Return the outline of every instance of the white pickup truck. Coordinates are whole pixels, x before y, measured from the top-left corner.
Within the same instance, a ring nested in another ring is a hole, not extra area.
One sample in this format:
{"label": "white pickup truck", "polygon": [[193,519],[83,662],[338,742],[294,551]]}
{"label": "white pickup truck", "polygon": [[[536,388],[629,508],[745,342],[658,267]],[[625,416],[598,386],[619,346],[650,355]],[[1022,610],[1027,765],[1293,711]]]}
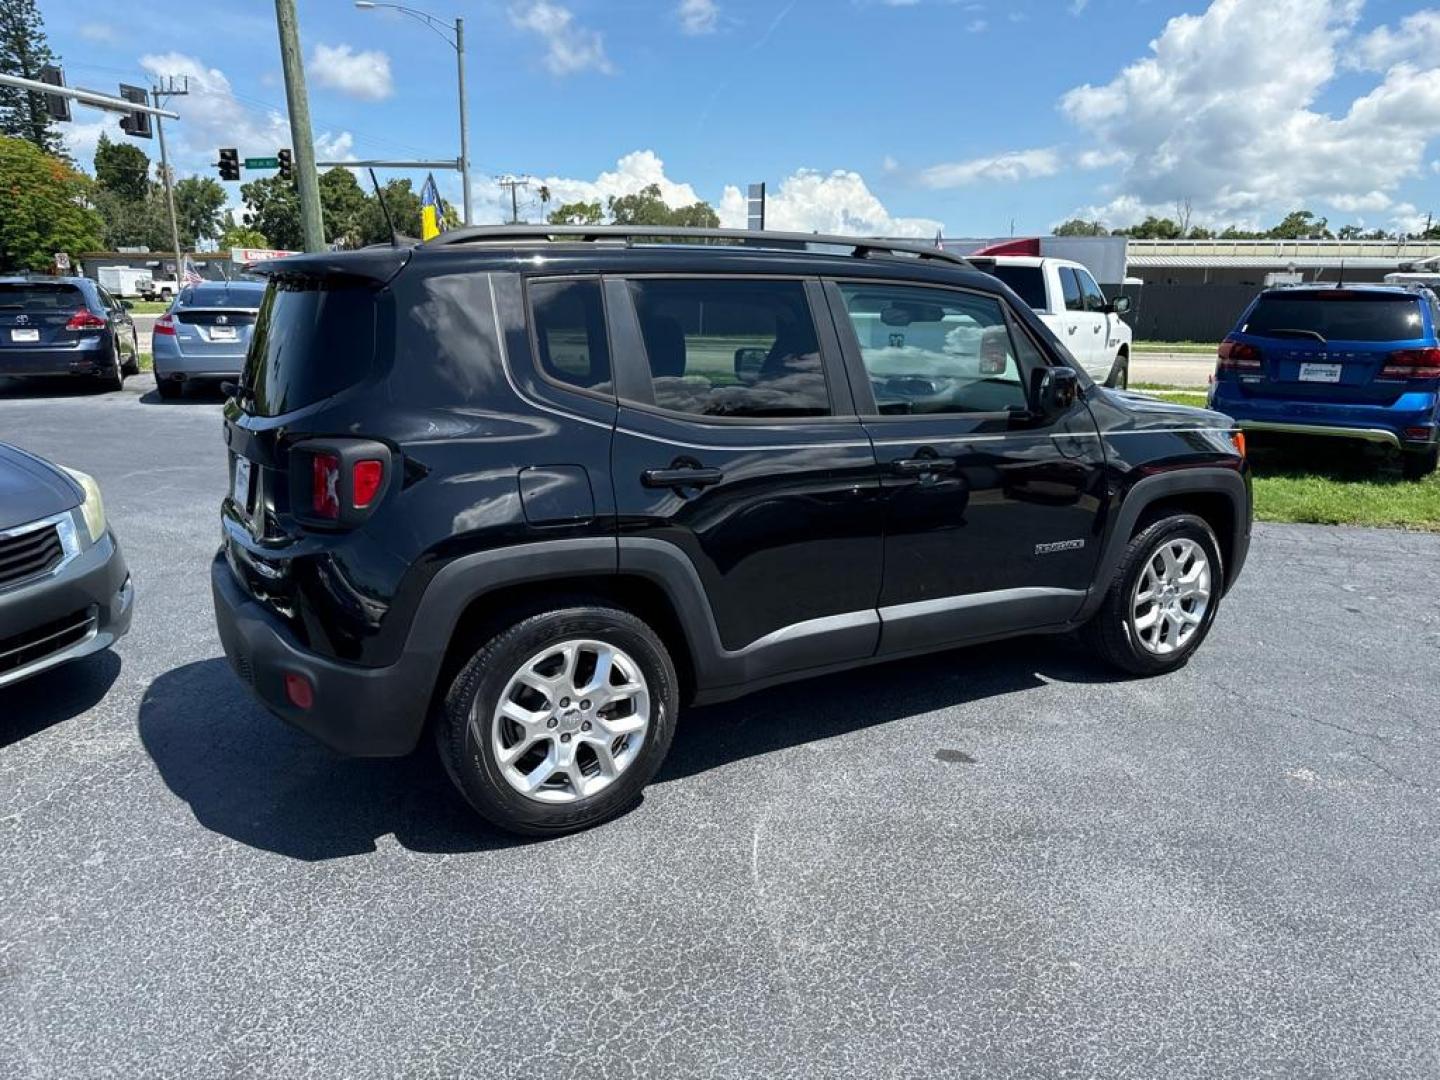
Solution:
{"label": "white pickup truck", "polygon": [[1085,265],[1060,258],[1034,256],[982,255],[970,259],[976,268],[998,277],[1035,311],[1093,379],[1110,387],[1128,387],[1128,366],[1132,348],[1132,329],[1119,317],[1130,308],[1130,298],[1121,296],[1108,300]]}

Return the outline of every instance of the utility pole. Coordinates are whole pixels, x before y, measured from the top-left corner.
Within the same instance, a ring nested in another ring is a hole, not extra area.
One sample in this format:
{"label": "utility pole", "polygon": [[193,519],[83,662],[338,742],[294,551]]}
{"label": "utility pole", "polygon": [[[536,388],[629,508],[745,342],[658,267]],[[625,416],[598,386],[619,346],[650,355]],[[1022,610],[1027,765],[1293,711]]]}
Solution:
{"label": "utility pole", "polygon": [[522,187],[528,187],[530,182],[529,178],[507,175],[498,179],[497,184],[503,188],[508,188],[511,196],[512,206],[512,223],[518,223],[518,201],[517,190]]}
{"label": "utility pole", "polygon": [[455,24],[458,76],[459,111],[460,133],[460,168],[463,187],[463,213],[464,225],[468,227],[473,224],[470,161],[468,149],[468,112],[466,95],[464,29],[463,18],[456,17]]}
{"label": "utility pole", "polygon": [[[184,273],[183,256],[179,239],[171,173],[169,167],[162,119],[158,114],[155,118],[155,128],[159,143],[162,178],[166,197],[172,249],[175,259],[175,279],[177,296],[181,286]],[[152,99],[157,105],[161,104],[162,95],[166,98],[188,95],[188,75],[182,86],[177,90],[174,77],[170,76],[164,84],[158,82],[152,86]]]}
{"label": "utility pole", "polygon": [[313,139],[295,6],[295,0],[275,0],[278,32],[292,138],[305,249],[311,252],[324,251],[325,247]]}

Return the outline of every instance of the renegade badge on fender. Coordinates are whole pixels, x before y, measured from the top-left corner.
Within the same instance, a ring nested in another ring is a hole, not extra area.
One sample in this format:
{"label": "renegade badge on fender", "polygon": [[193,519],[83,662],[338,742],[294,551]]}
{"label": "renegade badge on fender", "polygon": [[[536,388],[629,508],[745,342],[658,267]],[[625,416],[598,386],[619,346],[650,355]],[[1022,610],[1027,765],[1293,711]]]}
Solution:
{"label": "renegade badge on fender", "polygon": [[1204,639],[1248,552],[1252,501],[1243,444],[1227,417],[1097,387],[1029,307],[997,279],[937,250],[841,237],[729,231],[568,227],[464,228],[416,246],[290,257],[259,268],[268,277],[241,383],[225,412],[231,476],[212,581],[221,640],[235,670],[273,712],[350,755],[405,755],[431,723],[449,774],[479,813],[508,830],[544,835],[591,825],[630,807],[665,757],[681,702],[715,702],[785,680],[1006,636],[1081,629],[1110,663],[1142,676],[1182,666]]}

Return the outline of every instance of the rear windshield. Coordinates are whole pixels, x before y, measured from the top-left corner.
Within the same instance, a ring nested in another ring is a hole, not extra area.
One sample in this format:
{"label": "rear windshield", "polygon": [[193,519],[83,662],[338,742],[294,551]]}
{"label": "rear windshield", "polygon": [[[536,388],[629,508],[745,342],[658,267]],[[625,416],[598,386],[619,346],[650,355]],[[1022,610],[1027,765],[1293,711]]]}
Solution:
{"label": "rear windshield", "polygon": [[61,310],[72,311],[86,304],[80,289],[72,285],[43,283],[23,284],[0,284],[0,310],[21,310],[29,312],[40,312]]}
{"label": "rear windshield", "polygon": [[298,409],[335,394],[369,376],[375,363],[377,306],[375,289],[352,280],[287,278],[274,281],[264,293],[247,356],[242,381],[244,403],[256,415],[275,416]]}
{"label": "rear windshield", "polygon": [[998,265],[989,272],[1011,288],[1027,305],[1034,309],[1044,310],[1047,305],[1043,274],[1040,267],[1032,266]]}
{"label": "rear windshield", "polygon": [[1315,291],[1262,295],[1241,330],[1249,334],[1297,339],[1319,334],[1324,340],[1375,342],[1411,340],[1423,336],[1420,308],[1415,296],[1377,292],[1330,293]]}
{"label": "rear windshield", "polygon": [[232,288],[225,286],[196,286],[183,291],[180,298],[182,306],[197,307],[229,307],[254,308],[258,306],[263,293],[263,289],[252,287]]}

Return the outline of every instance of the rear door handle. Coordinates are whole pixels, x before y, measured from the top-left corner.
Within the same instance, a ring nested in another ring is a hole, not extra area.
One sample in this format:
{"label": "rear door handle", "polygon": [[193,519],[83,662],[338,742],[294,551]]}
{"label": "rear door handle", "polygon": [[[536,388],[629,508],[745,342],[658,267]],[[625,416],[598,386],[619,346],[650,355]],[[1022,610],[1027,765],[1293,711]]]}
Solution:
{"label": "rear door handle", "polygon": [[702,488],[722,483],[724,473],[719,469],[702,467],[681,467],[677,468],[648,469],[642,472],[641,479],[643,486],[650,488],[670,488],[675,489],[689,487]]}
{"label": "rear door handle", "polygon": [[898,459],[892,462],[891,467],[895,473],[904,476],[917,476],[930,474],[947,473],[955,471],[956,465],[955,461],[947,458],[929,457],[918,457],[906,459]]}

